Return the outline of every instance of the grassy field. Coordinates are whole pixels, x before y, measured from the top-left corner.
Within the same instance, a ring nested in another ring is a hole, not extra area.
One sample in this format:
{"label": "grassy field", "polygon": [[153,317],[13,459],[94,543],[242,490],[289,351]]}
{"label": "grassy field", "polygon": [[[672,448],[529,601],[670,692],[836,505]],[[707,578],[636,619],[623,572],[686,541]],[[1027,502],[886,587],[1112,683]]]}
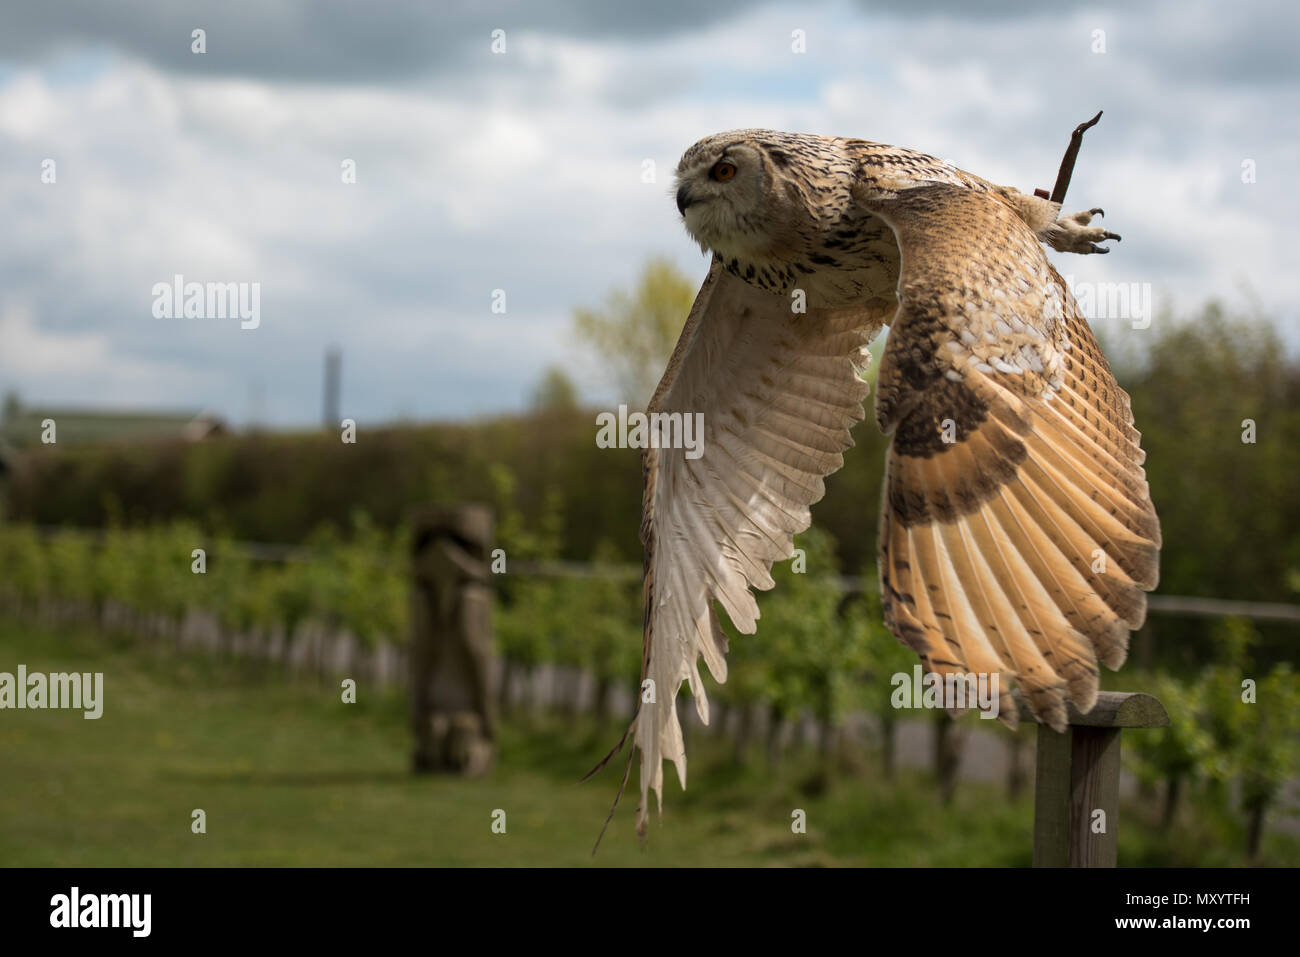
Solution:
{"label": "grassy field", "polygon": [[[287,682],[261,665],[179,655],[127,639],[84,632],[60,633],[0,622],[0,670],[104,672],[104,717],[87,721],[76,711],[0,710],[0,864],[43,866],[331,866],[591,865],[590,848],[607,811],[622,767],[581,786],[575,783],[621,729],[553,718],[505,724],[496,771],[475,781],[411,776],[404,698],[360,693],[358,704],[342,704],[337,689]],[[732,763],[722,745],[699,737],[692,741],[692,777],[685,795],[671,782],[663,822],[653,821],[648,849],[639,850],[633,832],[634,794],[626,797],[594,862],[598,865],[844,865],[905,866],[1028,865],[1032,811],[1028,799],[1009,804],[998,787],[963,783],[953,806],[942,808],[924,775],[903,773],[892,784],[876,780],[874,762],[842,764],[828,773],[812,754],[793,756],[771,772],[760,758],[743,767]],[[1130,816],[1120,835],[1122,863],[1235,864],[1231,833],[1192,821],[1169,846]],[[1296,842],[1273,835],[1266,846],[1267,862],[1296,861]],[[807,834],[792,834],[791,815],[796,807],[807,812]],[[191,833],[191,811],[206,811],[207,833]],[[492,833],[494,810],[506,811],[506,834]]]}

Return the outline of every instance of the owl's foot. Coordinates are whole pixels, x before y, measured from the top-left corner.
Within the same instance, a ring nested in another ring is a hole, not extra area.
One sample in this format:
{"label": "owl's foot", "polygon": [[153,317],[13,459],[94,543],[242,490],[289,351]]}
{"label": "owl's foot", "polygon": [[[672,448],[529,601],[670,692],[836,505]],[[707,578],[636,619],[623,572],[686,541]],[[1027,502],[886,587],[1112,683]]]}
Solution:
{"label": "owl's foot", "polygon": [[1097,245],[1101,241],[1112,239],[1119,241],[1122,237],[1099,226],[1088,226],[1094,216],[1105,214],[1099,207],[1088,210],[1083,210],[1057,219],[1042,237],[1051,247],[1059,251],[1083,254],[1108,253],[1111,249]]}

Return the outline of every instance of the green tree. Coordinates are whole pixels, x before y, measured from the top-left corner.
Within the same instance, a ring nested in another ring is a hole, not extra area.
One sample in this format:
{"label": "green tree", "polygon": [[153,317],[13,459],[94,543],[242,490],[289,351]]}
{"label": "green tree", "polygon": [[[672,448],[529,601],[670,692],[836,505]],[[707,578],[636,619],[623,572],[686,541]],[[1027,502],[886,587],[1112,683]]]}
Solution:
{"label": "green tree", "polygon": [[560,497],[551,489],[545,495],[543,513],[537,525],[529,528],[517,505],[518,480],[508,467],[498,464],[489,469],[497,524],[496,533],[498,545],[505,551],[507,573],[498,577],[498,592],[501,599],[495,619],[495,630],[504,665],[499,694],[501,710],[508,711],[508,693],[516,673],[531,674],[540,664],[568,660],[573,639],[573,627],[565,600],[564,582],[518,573],[513,562],[548,561],[558,558],[563,526]]}
{"label": "green tree", "polygon": [[570,412],[578,408],[578,390],[571,378],[563,369],[551,365],[544,372],[534,389],[531,398],[530,407],[534,412],[543,413]]}
{"label": "green tree", "polygon": [[1163,778],[1165,786],[1165,797],[1161,820],[1162,830],[1168,831],[1173,825],[1185,787],[1202,777],[1213,758],[1214,743],[1204,725],[1203,682],[1188,682],[1166,675],[1154,675],[1144,679],[1140,685],[1164,704],[1170,718],[1170,726],[1161,729],[1130,736],[1139,778],[1150,785]]}
{"label": "green tree", "polygon": [[566,604],[571,633],[578,650],[577,662],[594,675],[596,682],[595,712],[600,720],[608,716],[611,691],[616,684],[634,688],[639,678],[642,646],[640,605],[641,595],[640,582],[601,576],[601,572],[617,563],[617,552],[607,540],[602,540],[593,556],[597,577],[587,580],[563,582],[570,587],[571,600]]}
{"label": "green tree", "polygon": [[[1291,601],[1288,572],[1300,566],[1300,484],[1300,364],[1285,348],[1274,326],[1262,319],[1237,316],[1213,302],[1192,320],[1157,322],[1150,331],[1129,333],[1149,343],[1140,362],[1118,370],[1121,383],[1132,396],[1133,411],[1147,456],[1145,466],[1163,531],[1160,589],[1161,593],[1269,601]],[[1168,623],[1157,618],[1152,623],[1157,647],[1175,648],[1179,666],[1192,667],[1210,657],[1209,630],[1184,621]],[[1274,660],[1287,636],[1279,635],[1272,645]]]}
{"label": "green tree", "polygon": [[1246,817],[1246,852],[1249,860],[1257,858],[1266,813],[1274,805],[1285,783],[1300,772],[1300,688],[1290,663],[1281,663],[1261,678],[1254,670],[1250,647],[1258,640],[1253,628],[1245,619],[1226,619],[1216,633],[1223,660],[1207,669],[1203,676],[1207,723],[1216,748],[1210,766],[1211,777],[1221,781],[1235,778],[1239,783],[1241,808]]}
{"label": "green tree", "polygon": [[893,779],[896,769],[896,747],[898,723],[906,714],[895,708],[892,702],[894,689],[893,676],[900,673],[906,675],[910,682],[913,667],[919,663],[916,653],[899,642],[884,623],[880,597],[872,588],[877,574],[873,567],[868,575],[862,601],[865,607],[867,678],[863,685],[862,699],[867,711],[877,719],[881,733],[883,774],[888,779]]}
{"label": "green tree", "polygon": [[578,337],[596,354],[618,392],[620,400],[634,406],[645,406],[661,376],[689,312],[697,286],[666,259],[654,258],[647,263],[636,286],[631,291],[615,290],[608,295],[604,307],[597,310],[579,308],[575,313],[575,330]]}
{"label": "green tree", "polygon": [[838,586],[834,539],[824,530],[814,527],[796,537],[796,557],[791,561],[773,565],[775,588],[759,597],[762,619],[756,636],[741,636],[738,643],[759,656],[756,663],[760,669],[759,698],[768,705],[773,720],[769,726],[768,757],[776,757],[778,736],[783,725],[803,712],[811,712],[823,728],[822,755],[829,760],[836,731],[855,694],[857,680],[865,668],[866,617],[853,606],[841,613],[842,591]]}

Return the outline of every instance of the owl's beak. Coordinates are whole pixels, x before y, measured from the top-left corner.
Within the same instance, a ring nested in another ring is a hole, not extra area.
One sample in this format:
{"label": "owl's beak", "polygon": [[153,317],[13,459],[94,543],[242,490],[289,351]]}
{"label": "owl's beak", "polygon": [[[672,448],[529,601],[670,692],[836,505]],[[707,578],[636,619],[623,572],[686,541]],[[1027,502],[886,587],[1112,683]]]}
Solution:
{"label": "owl's beak", "polygon": [[679,187],[676,194],[676,204],[680,214],[684,215],[687,209],[694,201],[690,195],[688,183],[682,183]]}

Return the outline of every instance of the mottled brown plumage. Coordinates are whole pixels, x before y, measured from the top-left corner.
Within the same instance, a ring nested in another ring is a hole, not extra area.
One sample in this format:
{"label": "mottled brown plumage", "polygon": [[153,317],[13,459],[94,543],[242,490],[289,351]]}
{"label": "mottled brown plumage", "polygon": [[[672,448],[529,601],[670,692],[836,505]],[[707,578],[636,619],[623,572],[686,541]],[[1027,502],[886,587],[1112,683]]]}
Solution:
{"label": "mottled brown plumage", "polygon": [[880,571],[885,621],[932,672],[999,674],[1002,718],[1015,722],[1009,691],[1016,682],[1041,720],[1063,729],[1067,698],[1086,712],[1097,699],[1098,661],[1117,669],[1145,612],[1145,591],[1155,586],[1160,535],[1129,407],[1073,298],[1040,245],[1087,254],[1115,235],[1088,224],[1096,210],[1061,218],[1057,204],[988,182],[919,152],[859,140],[748,130],[719,134],[692,146],[679,163],[677,201],[689,231],[714,258],[650,410],[705,413],[704,455],[690,460],[681,449],[646,449],[642,538],[645,548],[643,694],[630,732],[642,757],[638,831],[644,833],[650,788],[662,799],[662,760],[673,760],[684,788],[687,763],[673,701],[682,682],[690,684],[701,720],[708,721],[708,701],[697,664],[702,656],[715,681],[726,681],[726,646],[713,606],[718,603],[742,635],[755,632],[759,610],[751,590],[772,588],[771,564],[792,556],[794,534],[804,530],[864,411],[866,344],[889,322],[875,400],[876,422],[891,438],[882,508]]}

